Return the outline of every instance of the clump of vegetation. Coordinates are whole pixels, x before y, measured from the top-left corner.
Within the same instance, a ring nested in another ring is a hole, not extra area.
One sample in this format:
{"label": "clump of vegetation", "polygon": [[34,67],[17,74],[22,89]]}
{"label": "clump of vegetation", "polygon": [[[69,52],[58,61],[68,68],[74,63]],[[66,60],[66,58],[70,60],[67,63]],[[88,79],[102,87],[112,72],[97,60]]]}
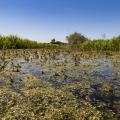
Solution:
{"label": "clump of vegetation", "polygon": [[55,39],[56,38],[52,39],[50,43],[53,44],[64,45],[66,44],[60,41],[56,41]]}
{"label": "clump of vegetation", "polygon": [[32,76],[27,76],[23,79],[23,83],[26,90],[34,88],[39,88],[44,87],[45,88],[49,86],[50,86],[52,85],[48,84],[49,83],[41,79],[37,79],[36,77]]}
{"label": "clump of vegetation", "polygon": [[[39,120],[78,120],[83,119],[96,120],[100,120],[102,117],[101,113],[94,107],[89,103],[85,101],[81,100],[77,100],[72,94],[61,90],[58,90],[50,86],[49,83],[44,82],[49,86],[43,87],[44,80],[42,81],[40,81],[43,85],[39,86],[40,85],[39,81],[35,78],[30,77],[26,77],[24,82],[26,90],[25,88],[24,92],[24,96],[23,96],[18,93],[12,91],[12,89],[2,88],[0,88],[0,118],[5,119],[11,120],[16,119],[22,120],[27,119],[34,120],[32,119]],[[36,83],[37,83],[39,87],[36,88]]]}
{"label": "clump of vegetation", "polygon": [[102,92],[107,94],[112,93],[113,93],[113,89],[112,86],[106,83],[104,84],[103,84],[102,88]]}
{"label": "clump of vegetation", "polygon": [[7,60],[6,56],[7,58],[6,53],[5,49],[6,51],[6,49],[4,45],[3,46],[3,47],[1,51],[0,62],[0,72],[4,70],[7,66],[9,62],[9,60]]}
{"label": "clump of vegetation", "polygon": [[72,34],[70,34],[70,35],[66,37],[68,42],[71,47],[78,47],[78,46],[86,41],[88,41],[88,39],[81,34],[76,32]]}
{"label": "clump of vegetation", "polygon": [[19,64],[15,65],[14,65],[13,61],[11,64],[12,67],[12,71],[15,72],[20,72],[21,68],[21,66]]}

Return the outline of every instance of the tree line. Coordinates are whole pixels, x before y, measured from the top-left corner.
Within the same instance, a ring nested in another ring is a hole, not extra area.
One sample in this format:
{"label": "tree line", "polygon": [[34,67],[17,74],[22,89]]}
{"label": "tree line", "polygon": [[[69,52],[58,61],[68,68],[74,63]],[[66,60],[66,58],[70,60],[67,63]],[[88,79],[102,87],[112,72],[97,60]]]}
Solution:
{"label": "tree line", "polygon": [[103,39],[91,40],[86,37],[83,35],[79,33],[75,32],[76,33],[70,34],[70,35],[66,37],[67,43],[62,43],[64,42],[57,41],[54,39],[52,39],[50,43],[40,43],[36,41],[32,41],[27,39],[24,39],[14,35],[4,36],[0,35],[0,49],[6,48],[7,49],[27,49],[44,48],[52,48],[50,49],[57,48],[66,48],[68,47],[74,49],[72,48],[76,48],[84,51],[90,51],[94,50],[101,51],[108,51],[106,50],[115,51],[120,51],[120,36],[114,37],[110,39]]}

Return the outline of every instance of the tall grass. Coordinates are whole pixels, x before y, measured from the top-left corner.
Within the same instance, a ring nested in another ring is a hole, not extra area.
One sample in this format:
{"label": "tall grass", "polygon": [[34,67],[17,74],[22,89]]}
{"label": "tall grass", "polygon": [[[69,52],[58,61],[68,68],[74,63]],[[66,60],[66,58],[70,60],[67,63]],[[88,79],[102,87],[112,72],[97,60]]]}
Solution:
{"label": "tall grass", "polygon": [[39,43],[35,41],[27,40],[29,39],[24,39],[14,35],[6,36],[1,36],[0,34],[0,49],[6,48],[7,49],[26,49],[41,48],[52,48],[50,47],[55,48],[59,47],[57,46],[59,45],[55,45],[47,43]]}
{"label": "tall grass", "polygon": [[[32,41],[27,39],[23,39],[17,36],[12,35],[8,36],[1,36],[0,34],[0,49],[6,48],[7,49],[27,49],[42,48],[49,48],[53,49],[54,48],[67,48],[67,44],[59,44],[43,43],[39,43],[35,41]],[[89,40],[81,44],[80,44],[78,48],[81,50],[86,51],[120,51],[120,36],[116,37],[113,37],[115,38],[105,40],[101,39],[95,40]]]}
{"label": "tall grass", "polygon": [[93,50],[102,51],[120,51],[120,36],[116,37],[115,37],[111,39],[106,40],[102,40],[102,39],[90,41],[90,40],[80,45],[79,47],[81,50],[85,50],[89,51]]}

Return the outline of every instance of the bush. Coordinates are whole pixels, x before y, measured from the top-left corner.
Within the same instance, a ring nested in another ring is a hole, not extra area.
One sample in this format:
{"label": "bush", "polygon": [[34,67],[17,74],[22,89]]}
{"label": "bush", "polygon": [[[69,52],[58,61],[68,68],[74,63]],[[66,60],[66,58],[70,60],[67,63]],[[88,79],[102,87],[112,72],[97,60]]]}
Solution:
{"label": "bush", "polygon": [[83,43],[88,40],[88,39],[81,34],[76,32],[72,34],[70,34],[70,35],[66,37],[68,42],[70,46],[75,46],[76,47],[80,45],[82,43]]}

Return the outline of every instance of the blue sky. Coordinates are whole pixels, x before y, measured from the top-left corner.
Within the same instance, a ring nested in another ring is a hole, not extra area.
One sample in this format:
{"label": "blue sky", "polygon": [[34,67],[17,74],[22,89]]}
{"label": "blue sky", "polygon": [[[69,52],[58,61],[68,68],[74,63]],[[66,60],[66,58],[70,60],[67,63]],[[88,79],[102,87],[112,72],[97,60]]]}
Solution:
{"label": "blue sky", "polygon": [[75,32],[79,32],[91,39],[96,38],[100,38],[102,33],[106,33],[106,36],[109,37],[115,36],[120,34],[120,0],[0,0],[0,34],[5,35],[14,34],[22,37],[32,39],[41,42],[49,42],[52,38],[56,38],[56,40],[65,41],[65,37],[71,33]]}

